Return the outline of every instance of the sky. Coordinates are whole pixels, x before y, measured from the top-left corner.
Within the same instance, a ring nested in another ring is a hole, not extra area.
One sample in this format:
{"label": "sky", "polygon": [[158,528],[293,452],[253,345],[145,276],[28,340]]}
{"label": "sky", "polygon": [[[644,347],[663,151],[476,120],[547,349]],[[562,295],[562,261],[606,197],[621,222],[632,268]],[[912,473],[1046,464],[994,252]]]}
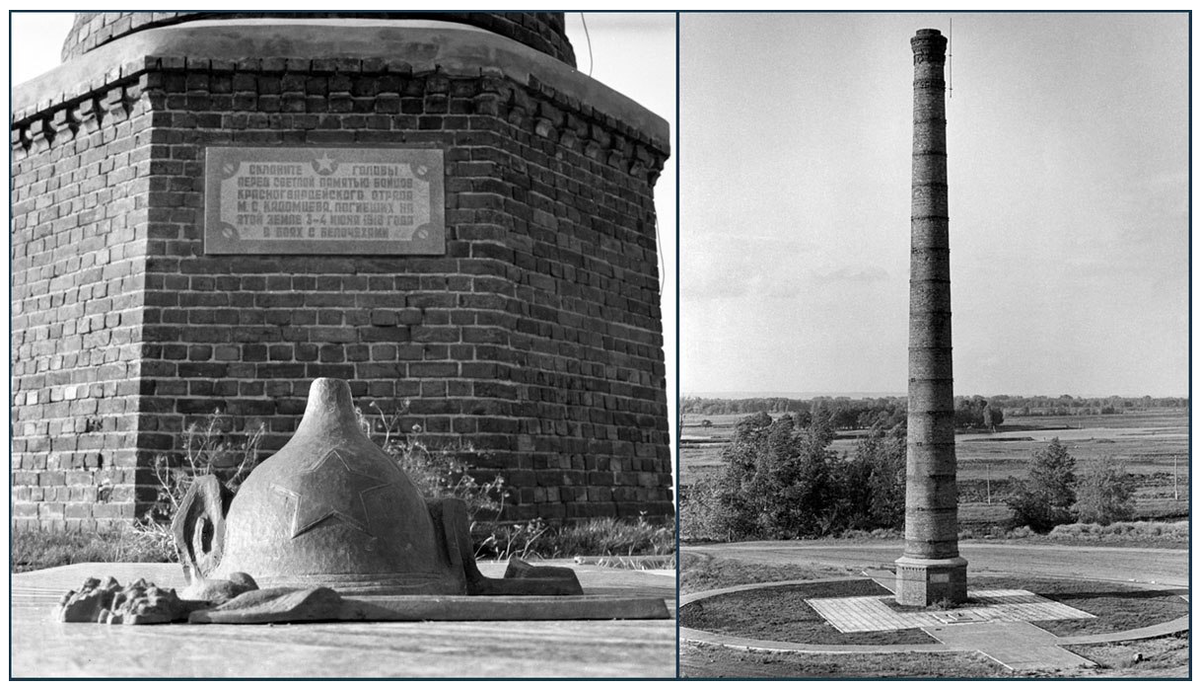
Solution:
{"label": "sky", "polygon": [[[567,12],[568,36],[574,48],[578,69],[627,96],[668,121],[673,152],[675,147],[676,73],[676,26],[674,13],[649,13]],[[60,65],[61,48],[74,17],[72,12],[17,12],[11,14],[12,84],[21,84]],[[656,206],[659,224],[661,270],[665,267],[662,300],[669,407],[669,416],[675,417],[676,357],[676,246],[676,166],[672,156],[655,186]],[[286,9],[297,9],[296,4],[288,4]]]}
{"label": "sky", "polygon": [[[908,233],[911,136],[911,51],[907,41],[919,27],[953,28],[948,122],[956,392],[962,394],[1182,395],[1187,393],[1188,177],[1187,22],[1180,14],[904,13],[683,14],[680,59],[682,141],[656,188],[665,276],[663,304],[670,389],[674,387],[675,162],[683,164],[680,235],[682,394],[859,392],[903,394],[906,386]],[[580,69],[669,119],[674,135],[674,15],[586,13],[593,54],[590,62],[579,12],[566,13]],[[70,13],[16,13],[13,20],[13,81],[19,83],[56,66]]]}
{"label": "sky", "polygon": [[918,13],[815,13],[807,14],[684,14],[681,18],[681,394],[692,395],[860,392],[903,395],[906,390],[912,110],[912,56],[909,40],[919,28],[953,29],[947,109],[955,394],[1184,395],[1188,394],[1189,158],[1187,16],[1182,14]]}

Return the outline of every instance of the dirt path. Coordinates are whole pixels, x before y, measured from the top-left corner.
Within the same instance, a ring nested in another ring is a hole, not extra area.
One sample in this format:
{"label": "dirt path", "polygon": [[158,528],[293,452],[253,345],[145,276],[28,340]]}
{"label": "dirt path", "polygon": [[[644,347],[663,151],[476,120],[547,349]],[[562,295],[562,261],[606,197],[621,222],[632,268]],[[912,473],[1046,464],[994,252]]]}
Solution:
{"label": "dirt path", "polygon": [[[960,552],[969,562],[969,572],[985,572],[1039,576],[1059,576],[1102,580],[1131,581],[1187,587],[1189,575],[1187,550],[1140,548],[1119,548],[960,542]],[[733,559],[767,565],[790,564],[810,564],[863,569],[874,566],[891,566],[900,555],[903,543],[898,541],[822,541],[766,541],[686,546],[682,550],[702,553],[718,558]]]}

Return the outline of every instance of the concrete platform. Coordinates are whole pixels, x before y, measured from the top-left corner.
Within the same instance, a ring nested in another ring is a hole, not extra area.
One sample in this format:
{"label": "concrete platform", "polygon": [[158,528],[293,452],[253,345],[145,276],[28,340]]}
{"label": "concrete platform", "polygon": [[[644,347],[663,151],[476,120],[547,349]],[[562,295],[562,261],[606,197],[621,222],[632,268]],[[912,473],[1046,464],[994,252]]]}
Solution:
{"label": "concrete platform", "polygon": [[[1170,635],[1190,628],[1190,617],[1186,616],[1149,626],[1115,633],[1066,637],[1058,637],[1023,620],[959,622],[938,622],[939,626],[919,627],[937,642],[920,644],[810,644],[739,637],[684,627],[680,628],[680,642],[717,645],[739,650],[805,654],[922,653],[977,652],[1014,671],[1052,672],[1090,666],[1094,664],[1064,647],[1068,646],[1134,640]],[[684,605],[715,596],[763,588],[779,587],[862,579],[861,575],[812,579],[754,583],[684,594],[679,601]],[[886,587],[895,580],[890,574],[873,571],[866,576]],[[1186,597],[1187,589],[1179,589],[1179,595]],[[880,596],[868,597],[878,601]]]}
{"label": "concrete platform", "polygon": [[[675,619],[614,621],[580,620],[537,621],[347,622],[280,625],[203,625],[119,626],[57,623],[50,615],[64,591],[77,587],[88,577],[112,576],[125,583],[141,577],[163,586],[182,587],[182,570],[173,564],[83,564],[12,575],[11,676],[16,677],[325,677],[623,677],[630,678],[675,677]],[[674,612],[675,574],[654,573],[554,562],[574,569],[587,595],[620,595],[626,598],[663,598]],[[503,564],[483,563],[480,570],[494,578],[503,575]]]}
{"label": "concrete platform", "polygon": [[844,633],[895,630],[984,622],[1025,622],[1066,619],[1089,619],[1094,615],[1024,590],[982,590],[969,592],[970,606],[954,610],[899,611],[884,602],[886,596],[873,596],[838,598],[816,598],[805,600],[817,613],[839,631]]}
{"label": "concrete platform", "polygon": [[1053,671],[1094,666],[1094,663],[1056,644],[1058,637],[1040,628],[1025,622],[985,623],[973,625],[947,626],[923,629],[930,635],[949,646],[978,651],[1009,669],[1016,671]]}

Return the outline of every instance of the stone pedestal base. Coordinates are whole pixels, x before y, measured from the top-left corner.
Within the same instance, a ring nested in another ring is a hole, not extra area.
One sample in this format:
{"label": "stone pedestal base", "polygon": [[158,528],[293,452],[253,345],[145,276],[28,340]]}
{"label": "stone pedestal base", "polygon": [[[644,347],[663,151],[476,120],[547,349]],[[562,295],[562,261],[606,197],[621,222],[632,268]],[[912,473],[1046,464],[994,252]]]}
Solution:
{"label": "stone pedestal base", "polygon": [[925,607],[944,600],[957,604],[967,602],[967,561],[961,557],[937,560],[901,557],[896,562],[896,600],[899,605]]}

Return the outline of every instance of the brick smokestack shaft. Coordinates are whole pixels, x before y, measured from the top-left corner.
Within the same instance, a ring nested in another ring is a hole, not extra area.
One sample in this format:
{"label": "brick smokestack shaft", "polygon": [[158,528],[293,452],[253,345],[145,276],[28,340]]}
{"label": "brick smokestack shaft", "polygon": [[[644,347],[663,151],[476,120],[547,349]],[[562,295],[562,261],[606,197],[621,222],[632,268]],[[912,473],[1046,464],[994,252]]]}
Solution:
{"label": "brick smokestack shaft", "polygon": [[904,557],[897,561],[897,597],[900,604],[924,606],[944,599],[956,602],[966,601],[966,563],[957,553],[957,502],[952,351],[947,168],[944,70],[947,41],[936,29],[920,29],[911,42],[914,58],[914,80],[909,357],[908,418],[905,535]]}

